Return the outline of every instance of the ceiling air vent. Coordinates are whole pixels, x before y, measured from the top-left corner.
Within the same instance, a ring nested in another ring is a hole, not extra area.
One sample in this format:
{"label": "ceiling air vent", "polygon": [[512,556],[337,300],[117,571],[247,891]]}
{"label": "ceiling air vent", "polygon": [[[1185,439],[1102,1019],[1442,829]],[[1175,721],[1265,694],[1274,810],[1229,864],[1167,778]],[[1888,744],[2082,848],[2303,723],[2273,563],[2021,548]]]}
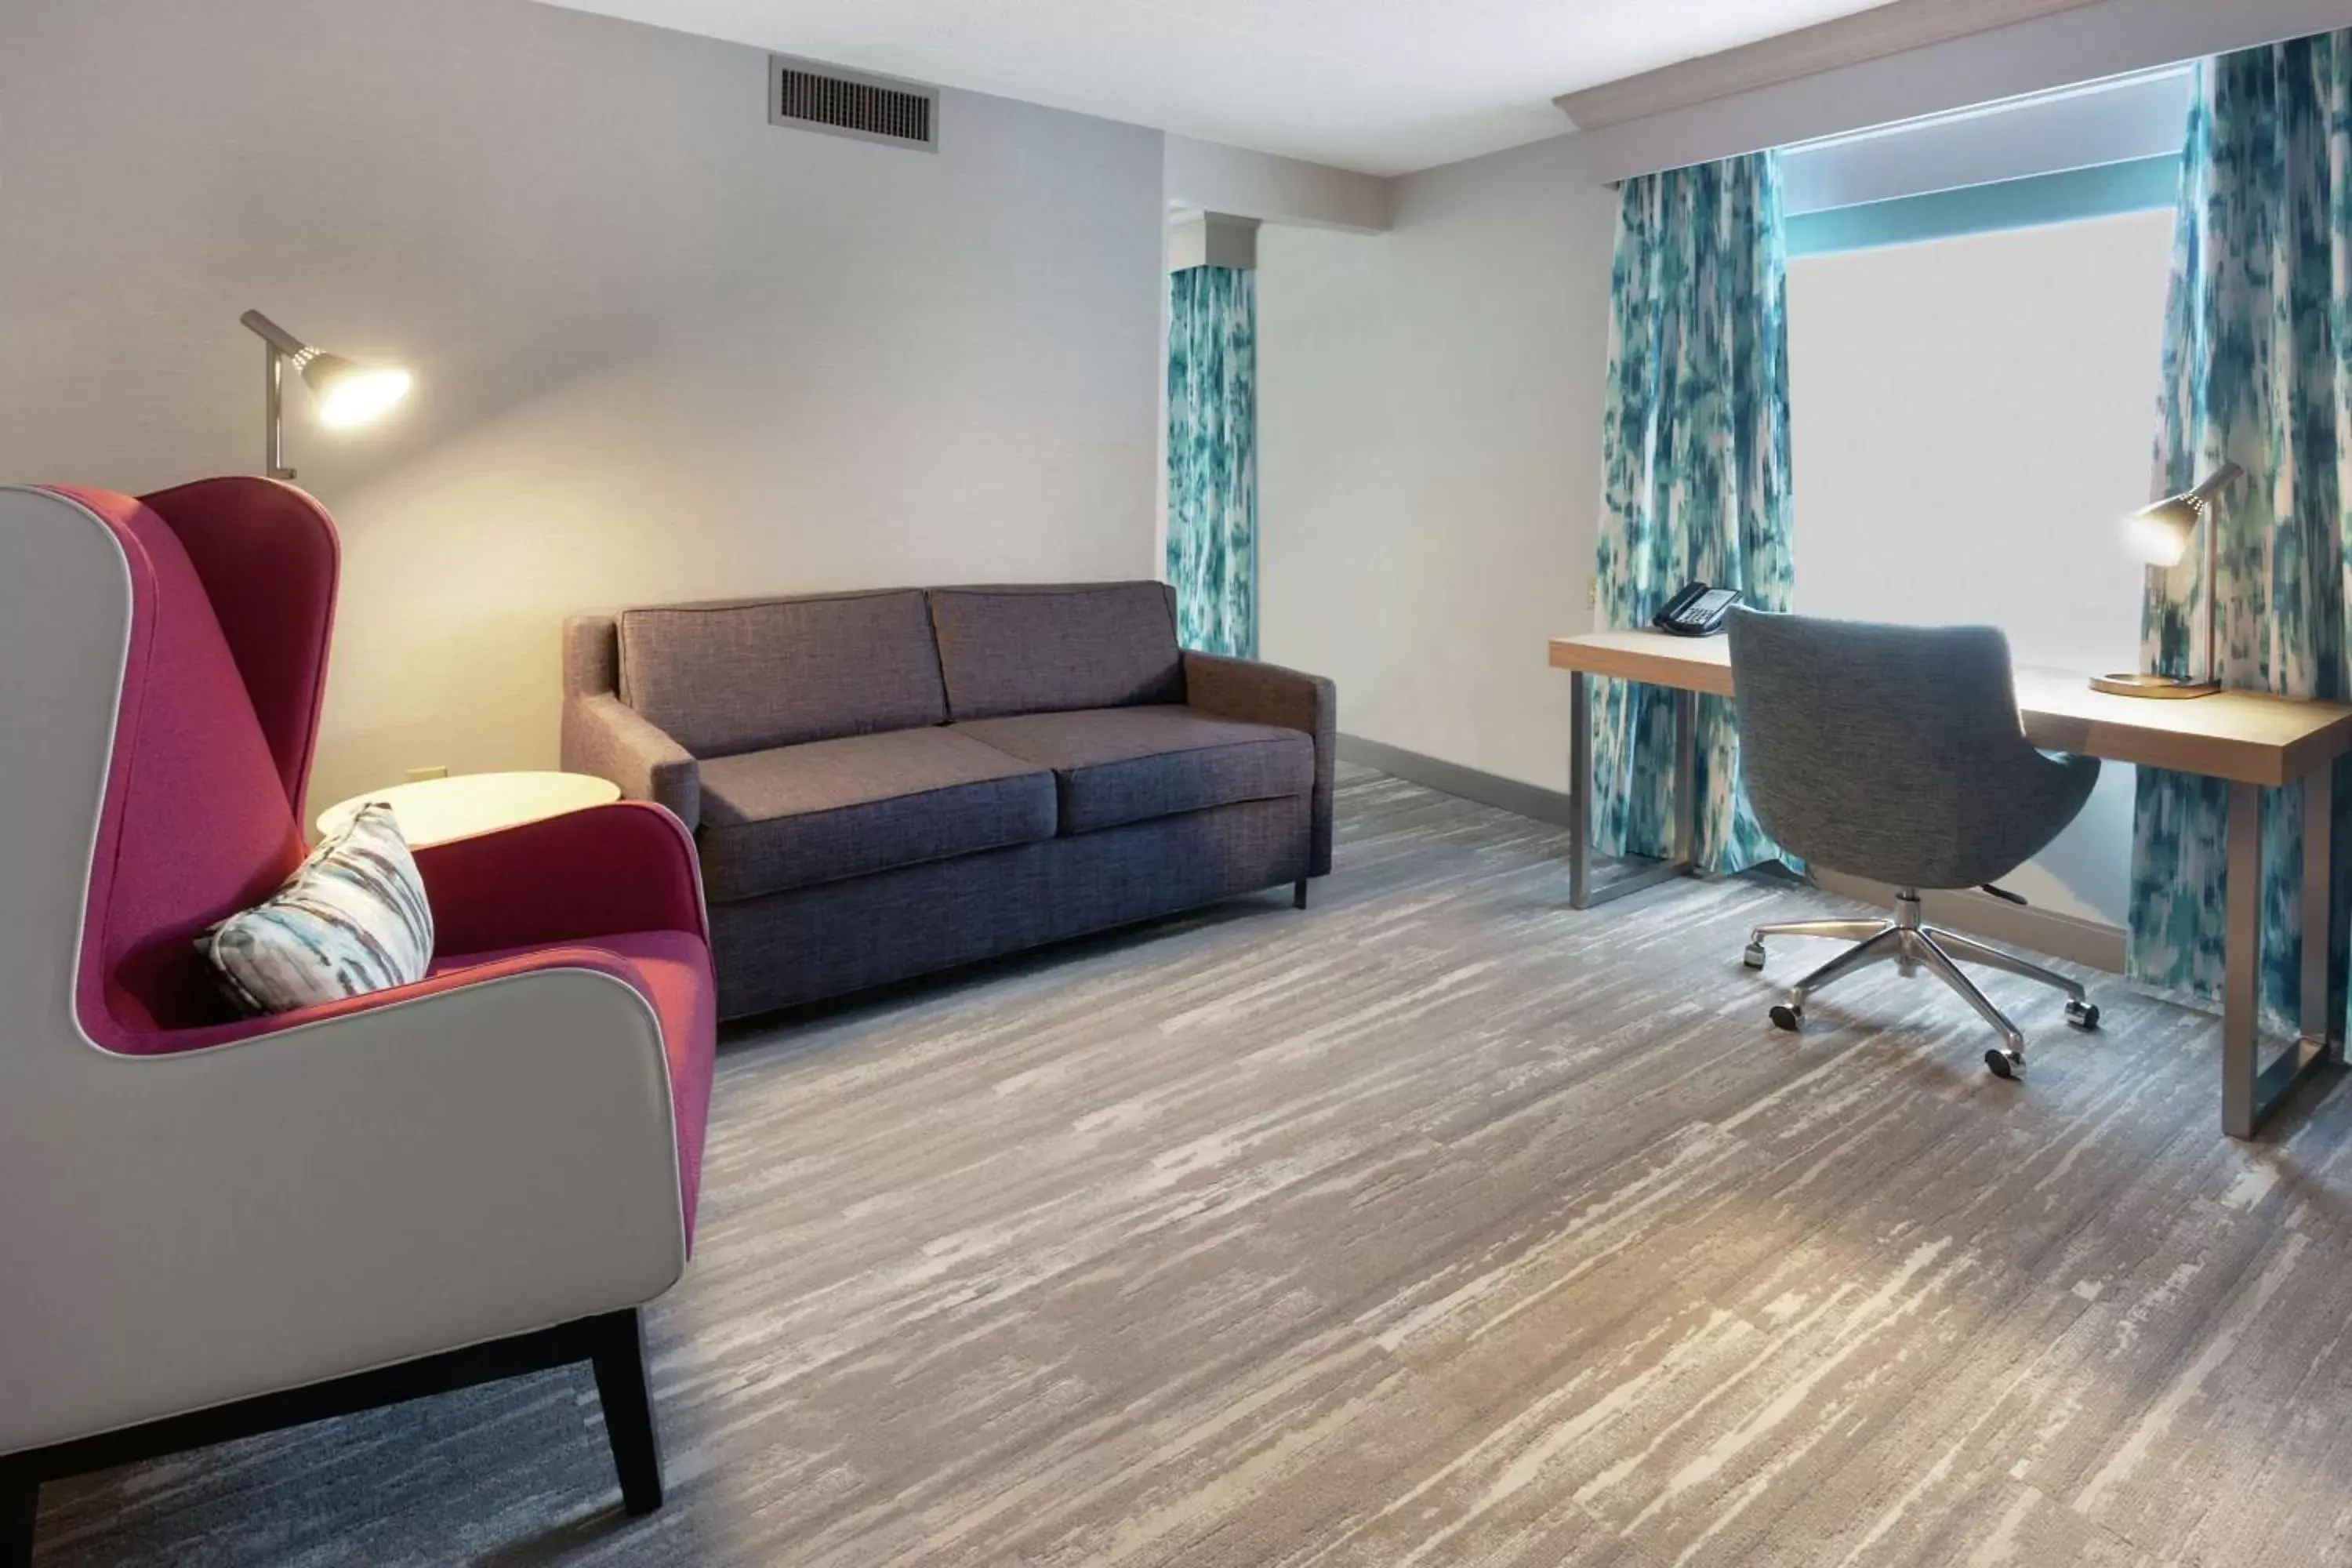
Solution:
{"label": "ceiling air vent", "polygon": [[936,152],[939,89],[915,83],[849,72],[790,57],[772,56],[770,73],[770,123]]}

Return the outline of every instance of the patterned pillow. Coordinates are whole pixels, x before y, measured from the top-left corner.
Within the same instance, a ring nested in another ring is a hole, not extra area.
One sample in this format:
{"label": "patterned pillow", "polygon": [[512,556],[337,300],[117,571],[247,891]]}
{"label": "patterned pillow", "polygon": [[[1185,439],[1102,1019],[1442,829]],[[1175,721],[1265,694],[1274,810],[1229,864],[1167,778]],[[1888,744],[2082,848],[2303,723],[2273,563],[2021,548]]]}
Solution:
{"label": "patterned pillow", "polygon": [[434,950],[434,924],[421,878],[390,805],[375,801],[362,807],[345,829],[321,842],[278,892],[262,904],[222,921],[198,937],[197,945],[226,994],[249,1016],[278,1013],[410,984],[425,978]]}

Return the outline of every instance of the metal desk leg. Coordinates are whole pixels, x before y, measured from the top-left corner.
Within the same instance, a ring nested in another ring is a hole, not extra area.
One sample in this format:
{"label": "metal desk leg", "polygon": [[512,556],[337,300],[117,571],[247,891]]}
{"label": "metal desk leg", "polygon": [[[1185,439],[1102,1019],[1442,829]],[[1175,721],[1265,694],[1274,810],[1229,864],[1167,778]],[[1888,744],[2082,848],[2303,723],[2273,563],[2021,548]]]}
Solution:
{"label": "metal desk leg", "polygon": [[1670,856],[1599,886],[1593,882],[1591,865],[1591,677],[1582,671],[1570,671],[1570,874],[1571,907],[1586,910],[1693,871],[1696,838],[1696,693],[1675,690],[1675,752]]}
{"label": "metal desk leg", "polygon": [[2321,765],[2302,781],[2305,829],[2301,908],[2303,942],[2297,1041],[2265,1068],[2261,1061],[2260,1031],[2263,790],[2256,784],[2231,783],[2228,807],[2222,1118],[2226,1135],[2250,1139],[2305,1079],[2336,1058],[2327,1015],[2329,955],[2332,944],[2332,763]]}
{"label": "metal desk leg", "polygon": [[2342,1063],[2345,1049],[2336,1020],[2330,1016],[2330,970],[2336,937],[2333,925],[2333,763],[2315,768],[2303,781],[2304,854],[2301,901],[2302,950],[2299,1029],[2302,1043],[2332,1063]]}
{"label": "metal desk leg", "polygon": [[1570,672],[1570,901],[1575,909],[1591,908],[1590,865],[1591,756],[1591,678],[1581,670]]}
{"label": "metal desk leg", "polygon": [[2222,1118],[2226,1135],[2251,1139],[2257,1124],[2260,990],[2263,796],[2260,785],[2231,782],[2227,812],[2225,964],[2223,993],[2223,1060]]}
{"label": "metal desk leg", "polygon": [[1677,690],[1675,694],[1676,755],[1674,791],[1674,823],[1669,848],[1669,863],[1683,874],[1694,868],[1696,847],[1696,695],[1689,690]]}

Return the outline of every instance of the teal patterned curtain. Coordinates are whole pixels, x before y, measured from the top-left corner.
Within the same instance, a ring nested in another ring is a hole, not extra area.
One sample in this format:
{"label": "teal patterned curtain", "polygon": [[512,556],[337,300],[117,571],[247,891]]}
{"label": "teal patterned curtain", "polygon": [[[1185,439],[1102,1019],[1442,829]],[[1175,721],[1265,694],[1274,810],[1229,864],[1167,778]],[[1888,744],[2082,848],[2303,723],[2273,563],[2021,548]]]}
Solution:
{"label": "teal patterned curtain", "polygon": [[1257,650],[1256,597],[1255,341],[1254,273],[1246,269],[1204,265],[1171,273],[1168,381],[1168,577],[1177,593],[1180,642],[1188,649],[1254,658]]}
{"label": "teal patterned curtain", "polygon": [[[1672,594],[1692,578],[1738,589],[1758,608],[1788,609],[1791,581],[1789,393],[1785,332],[1785,244],[1777,158],[1769,153],[1628,180],[1622,193],[1612,284],[1612,323],[1604,426],[1604,490],[1598,554],[1598,604],[1605,628],[1643,627]],[[1608,680],[1599,684],[1594,709],[1594,845],[1606,853],[1659,856],[1667,851],[1675,745],[1671,694],[1656,688]],[[1696,858],[1706,868],[1727,874],[1777,858],[1780,852],[1756,822],[1740,781],[1736,721],[1727,700],[1701,698],[1698,711]]]}
{"label": "teal patterned curtain", "polygon": [[[2220,56],[2197,67],[2165,342],[2154,492],[2176,494],[2230,458],[2251,476],[2221,497],[2218,594],[2221,679],[2230,686],[2343,700],[2347,691],[2346,553],[2352,542],[2341,504],[2352,487],[2352,32]],[[2160,990],[2208,1000],[2219,994],[2223,969],[2226,785],[2221,782],[2142,768],[2137,782],[2128,974]],[[2265,811],[2262,1007],[2281,1024],[2295,1014],[2299,975],[2301,791],[2271,791]],[[2150,668],[2176,674],[2203,668],[2202,542],[2175,569],[2150,572],[2143,620],[2143,657]],[[2340,768],[2334,798],[2338,847],[2347,844],[2348,792]],[[2336,879],[2340,926],[2346,878]]]}

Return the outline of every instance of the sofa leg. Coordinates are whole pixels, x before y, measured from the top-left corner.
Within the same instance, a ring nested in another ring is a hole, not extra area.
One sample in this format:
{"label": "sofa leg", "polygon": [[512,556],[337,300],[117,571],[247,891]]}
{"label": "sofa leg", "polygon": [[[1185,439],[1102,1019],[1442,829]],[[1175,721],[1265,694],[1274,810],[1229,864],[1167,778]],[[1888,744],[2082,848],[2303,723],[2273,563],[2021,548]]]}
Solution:
{"label": "sofa leg", "polygon": [[593,1361],[604,1417],[626,1512],[641,1516],[656,1511],[665,1500],[658,1439],[645,1364],[642,1326],[637,1310],[609,1314],[595,1322]]}
{"label": "sofa leg", "polygon": [[27,1477],[0,1468],[0,1568],[31,1568],[40,1483]]}
{"label": "sofa leg", "polygon": [[1309,890],[1309,881],[1306,879],[1300,879],[1294,885],[1294,909],[1304,910],[1308,908]]}

